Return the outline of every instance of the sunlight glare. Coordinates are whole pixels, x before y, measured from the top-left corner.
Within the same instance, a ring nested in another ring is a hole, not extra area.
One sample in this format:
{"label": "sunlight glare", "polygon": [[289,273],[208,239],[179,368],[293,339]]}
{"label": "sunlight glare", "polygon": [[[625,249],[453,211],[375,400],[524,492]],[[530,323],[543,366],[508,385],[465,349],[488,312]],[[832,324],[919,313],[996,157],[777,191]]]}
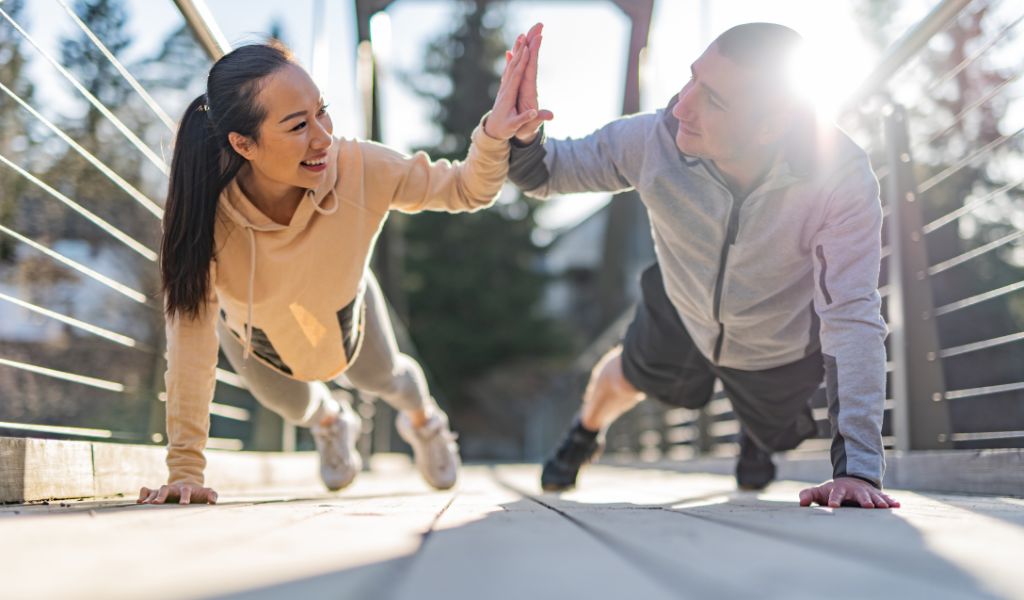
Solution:
{"label": "sunlight glare", "polygon": [[795,54],[790,65],[790,75],[794,86],[802,97],[813,107],[819,116],[828,119],[835,119],[845,100],[852,94],[859,82],[863,81],[867,75],[870,67],[869,58],[859,47],[837,47],[834,42],[808,38]]}

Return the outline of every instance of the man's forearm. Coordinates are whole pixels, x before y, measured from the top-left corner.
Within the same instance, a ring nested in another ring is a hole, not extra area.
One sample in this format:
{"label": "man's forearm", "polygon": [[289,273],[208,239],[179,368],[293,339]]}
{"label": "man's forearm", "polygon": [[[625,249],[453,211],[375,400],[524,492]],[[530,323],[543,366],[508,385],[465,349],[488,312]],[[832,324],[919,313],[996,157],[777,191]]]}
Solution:
{"label": "man's forearm", "polygon": [[524,191],[532,191],[544,187],[551,176],[544,162],[546,151],[544,147],[544,138],[543,127],[529,142],[521,142],[516,138],[512,139],[509,162],[509,179],[518,187]]}

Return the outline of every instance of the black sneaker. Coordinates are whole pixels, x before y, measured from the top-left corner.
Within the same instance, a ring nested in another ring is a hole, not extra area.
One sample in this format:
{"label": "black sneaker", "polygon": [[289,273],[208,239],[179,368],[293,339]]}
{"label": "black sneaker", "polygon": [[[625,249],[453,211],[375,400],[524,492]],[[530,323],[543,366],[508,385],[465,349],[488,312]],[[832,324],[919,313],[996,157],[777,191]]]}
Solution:
{"label": "black sneaker", "polygon": [[740,452],[736,467],[736,475],[737,485],[740,490],[751,491],[758,491],[763,489],[776,478],[776,468],[773,462],[771,453],[760,448],[752,439],[741,433],[740,442]]}
{"label": "black sneaker", "polygon": [[542,489],[546,491],[563,491],[575,487],[578,472],[582,465],[596,459],[602,448],[602,442],[599,433],[587,430],[576,419],[553,456],[544,463],[541,478]]}

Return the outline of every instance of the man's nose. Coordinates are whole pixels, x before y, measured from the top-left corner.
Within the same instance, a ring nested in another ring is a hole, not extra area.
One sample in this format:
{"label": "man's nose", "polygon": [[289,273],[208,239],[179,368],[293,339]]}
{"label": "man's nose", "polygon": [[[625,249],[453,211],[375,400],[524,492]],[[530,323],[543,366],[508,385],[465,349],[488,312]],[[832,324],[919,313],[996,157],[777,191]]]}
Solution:
{"label": "man's nose", "polygon": [[677,95],[678,100],[673,108],[672,114],[678,119],[684,120],[684,118],[693,114],[693,101],[694,95],[692,89],[688,89],[684,87]]}

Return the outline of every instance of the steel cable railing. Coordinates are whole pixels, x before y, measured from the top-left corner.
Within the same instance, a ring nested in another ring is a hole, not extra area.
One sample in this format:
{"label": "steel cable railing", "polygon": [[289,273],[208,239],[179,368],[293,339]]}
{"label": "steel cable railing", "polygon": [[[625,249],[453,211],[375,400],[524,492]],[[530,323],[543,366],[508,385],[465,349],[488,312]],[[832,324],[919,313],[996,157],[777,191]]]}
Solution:
{"label": "steel cable railing", "polygon": [[87,89],[78,81],[76,77],[55,59],[24,29],[2,8],[0,8],[0,15],[46,60],[98,111],[134,146],[158,169],[165,175],[169,175],[170,169],[166,162],[142,141],[138,136]]}
{"label": "steel cable railing", "polygon": [[[67,360],[42,360],[11,355],[5,346],[5,356],[0,356],[0,366],[47,379],[115,395],[134,405],[148,397],[154,405],[167,398],[138,379],[141,373],[114,369],[123,375],[112,377],[94,376],[80,372],[86,366],[59,367],[45,362],[61,363]],[[71,197],[73,193],[62,192],[13,158],[0,153],[0,163],[95,227],[151,264],[157,261],[156,252]],[[68,133],[44,116],[4,82],[0,82],[0,91],[94,168],[106,179],[159,219],[163,217],[163,209],[111,167],[77,142]],[[135,338],[75,317],[69,311],[55,310],[36,302],[29,302],[0,288],[0,302],[114,344],[131,352],[147,355],[145,360],[159,368],[159,352]],[[46,245],[19,231],[10,222],[0,222],[0,237],[6,237],[29,247],[70,270],[97,282],[140,305],[156,310],[148,296],[135,287],[103,274],[67,253]],[[20,423],[7,420],[0,421],[0,430],[116,441],[159,443],[163,441],[162,426],[154,423],[151,416],[150,432],[130,432],[109,428],[43,423]],[[120,120],[61,65],[7,12],[0,8],[0,16],[44,59],[49,63],[138,150],[166,175],[168,166]],[[163,126],[173,130],[174,123],[138,81],[63,0],[56,0],[90,41],[114,67],[117,72],[135,91]],[[254,417],[249,409],[218,401],[211,404],[211,415],[234,422],[251,423]],[[242,439],[211,436],[207,447],[238,450],[246,446]],[[217,381],[238,389],[245,389],[244,382],[234,373],[217,368]]]}
{"label": "steel cable railing", "polygon": [[112,169],[75,141],[66,133],[47,119],[0,81],[0,90],[16,101],[19,105],[31,114],[41,123],[64,141],[81,156],[96,168],[113,183],[128,194],[148,211],[158,218],[163,218],[163,209],[148,197],[125,180]]}
{"label": "steel cable railing", "polygon": [[150,95],[137,80],[110,51],[96,35],[87,24],[83,22],[68,4],[63,0],[56,0],[74,22],[117,71],[121,76],[142,99],[147,106],[171,133],[175,130],[175,123]]}
{"label": "steel cable railing", "polygon": [[130,249],[152,262],[156,262],[158,257],[157,252],[149,248],[68,197],[58,191],[10,160],[0,153],[0,162],[7,166],[54,198],[64,204],[115,239],[121,242]]}
{"label": "steel cable railing", "polygon": [[[1012,160],[1021,160],[1020,138],[1024,128],[1017,128],[1011,133],[979,140],[972,149],[968,132],[962,133],[957,143],[969,142],[962,158],[944,162],[931,156],[926,168],[932,171],[917,187],[923,209],[933,210],[930,200],[962,197],[961,205],[930,220],[917,231],[907,234],[919,240],[967,216],[975,217],[972,230],[977,230],[978,219],[990,225],[987,236],[971,235],[959,243],[969,246],[973,240],[989,240],[928,265],[924,276],[945,302],[930,311],[940,337],[960,338],[955,345],[946,344],[928,352],[928,360],[954,362],[942,363],[948,380],[959,384],[959,389],[946,389],[934,400],[978,402],[989,397],[995,401],[1022,400],[1024,352],[1014,345],[1024,341],[1024,331],[1004,331],[1000,335],[990,326],[982,328],[965,326],[972,318],[998,319],[1012,327],[1020,328],[1021,318],[1012,318],[1012,295],[1024,289],[1024,267],[1014,264],[1007,255],[995,256],[994,251],[1011,248],[1024,238],[1024,233],[1011,217],[1012,212],[1024,209],[1020,202],[1024,177],[1001,181],[986,167],[998,154]],[[1021,80],[1022,70],[1015,66],[1015,71],[990,77],[970,76],[965,81],[987,80],[990,87],[971,90],[976,98],[961,108],[949,123],[921,136],[914,148],[936,147],[939,141],[958,129],[969,115],[983,111],[998,124],[1022,99],[1009,93],[1017,89],[1012,84]],[[978,414],[987,414],[983,404],[975,406],[970,424],[951,410],[949,441],[978,447],[993,443],[1005,444],[1024,438],[1020,420],[1009,414],[1000,417],[995,403],[983,425]],[[1024,16],[1019,14],[929,87],[931,92],[971,69],[985,69],[984,60],[1001,41],[1015,41],[1009,34],[1024,21]],[[949,299],[954,282],[976,281],[971,286],[987,285],[984,274],[998,264],[1011,280],[957,299]],[[960,191],[972,177],[984,187],[973,196],[963,197]],[[988,258],[984,267],[951,275],[953,269],[984,258]],[[996,200],[1006,201],[1005,208],[1000,214],[991,209],[980,217],[981,209],[992,206]],[[961,238],[951,231],[936,248],[949,249],[950,240]],[[970,333],[976,329],[992,337],[970,340]],[[994,109],[992,104],[997,98],[1008,108]],[[937,276],[944,278],[938,289],[931,279]],[[963,383],[981,383],[987,380],[990,384],[966,387]],[[971,316],[958,315],[971,308]],[[968,364],[976,365],[967,375]]]}
{"label": "steel cable railing", "polygon": [[941,217],[935,219],[922,227],[922,232],[926,235],[934,231],[975,211],[992,200],[1005,194],[1009,191],[1017,188],[1024,184],[1024,177],[1013,182],[1004,185],[979,198],[967,202],[960,208],[952,211]]}
{"label": "steel cable railing", "polygon": [[132,300],[141,304],[146,304],[148,300],[145,294],[98,272],[68,257],[64,254],[53,250],[5,226],[0,223],[0,232],[42,253],[52,259],[98,282]]}
{"label": "steel cable railing", "polygon": [[0,292],[0,300],[13,304],[27,310],[73,327],[126,347],[152,352],[152,349],[148,349],[133,338],[112,331],[39,306]]}

